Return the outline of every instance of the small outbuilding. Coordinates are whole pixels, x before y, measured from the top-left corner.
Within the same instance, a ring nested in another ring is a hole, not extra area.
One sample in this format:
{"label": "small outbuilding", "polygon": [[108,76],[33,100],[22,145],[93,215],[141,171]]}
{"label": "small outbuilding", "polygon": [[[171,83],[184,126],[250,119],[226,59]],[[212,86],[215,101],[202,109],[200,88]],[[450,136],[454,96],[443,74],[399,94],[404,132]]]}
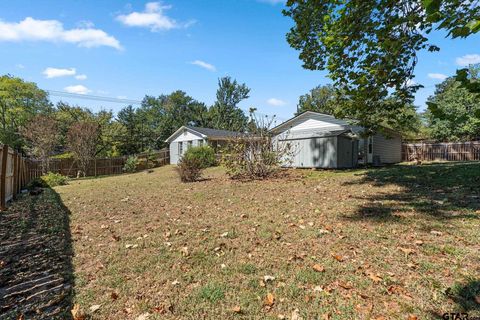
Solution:
{"label": "small outbuilding", "polygon": [[169,143],[170,157],[170,164],[177,164],[187,149],[193,146],[200,146],[206,144],[210,145],[215,150],[224,145],[230,140],[241,135],[240,132],[207,128],[188,126],[182,126],[169,137],[165,142]]}
{"label": "small outbuilding", "polygon": [[293,161],[285,166],[304,168],[354,168],[358,163],[387,164],[401,162],[401,146],[402,142],[401,135],[391,130],[385,129],[389,136],[378,133],[367,137],[363,135],[364,128],[353,125],[346,121],[332,116],[311,111],[306,111],[284,122],[270,131],[274,136],[274,141],[281,143],[289,143],[293,151]]}

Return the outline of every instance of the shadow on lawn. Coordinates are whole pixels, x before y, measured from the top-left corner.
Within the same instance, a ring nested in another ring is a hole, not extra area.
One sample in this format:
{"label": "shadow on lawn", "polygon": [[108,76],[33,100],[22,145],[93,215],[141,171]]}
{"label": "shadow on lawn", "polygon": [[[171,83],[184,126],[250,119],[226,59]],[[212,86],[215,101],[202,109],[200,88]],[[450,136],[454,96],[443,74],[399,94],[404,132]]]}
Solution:
{"label": "shadow on lawn", "polygon": [[69,211],[63,204],[59,196],[54,190],[47,188],[43,193],[37,196],[23,195],[5,212],[0,213],[0,319],[71,319],[71,313],[74,281],[72,259],[73,254],[70,229]]}
{"label": "shadow on lawn", "polygon": [[381,222],[394,221],[401,221],[401,213],[415,212],[423,215],[427,218],[433,218],[439,220],[445,220],[459,218],[467,218],[476,219],[480,217],[475,211],[480,209],[480,162],[464,162],[462,163],[435,163],[418,166],[414,165],[398,165],[375,169],[369,169],[361,181],[351,182],[347,184],[364,184],[369,183],[376,186],[395,185],[399,187],[399,191],[392,193],[378,193],[370,197],[369,203],[359,207],[355,213],[347,219],[360,220],[368,219]]}

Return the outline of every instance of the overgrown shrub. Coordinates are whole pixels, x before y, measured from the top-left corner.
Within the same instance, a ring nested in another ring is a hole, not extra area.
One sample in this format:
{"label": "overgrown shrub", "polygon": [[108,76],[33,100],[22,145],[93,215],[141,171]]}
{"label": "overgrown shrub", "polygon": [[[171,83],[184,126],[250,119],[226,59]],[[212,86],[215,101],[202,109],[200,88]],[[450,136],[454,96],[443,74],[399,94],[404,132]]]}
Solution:
{"label": "overgrown shrub", "polygon": [[200,160],[196,158],[192,157],[182,157],[178,164],[177,168],[177,172],[179,173],[180,178],[182,182],[192,182],[196,181],[201,177],[202,171],[202,164]]}
{"label": "overgrown shrub", "polygon": [[41,176],[41,179],[47,186],[52,187],[64,185],[68,184],[68,177],[57,173],[48,172],[46,175]]}
{"label": "overgrown shrub", "polygon": [[202,169],[214,166],[216,165],[216,157],[215,152],[212,147],[208,146],[198,146],[194,147],[189,147],[183,156],[183,158],[194,158],[200,161],[200,165]]}
{"label": "overgrown shrub", "polygon": [[282,166],[291,163],[294,154],[292,146],[287,142],[272,139],[269,130],[273,122],[274,118],[270,119],[263,118],[259,119],[255,117],[253,112],[251,112],[251,128],[249,133],[231,140],[227,146],[223,151],[221,159],[221,164],[227,169],[227,173],[231,178],[248,179],[264,179],[275,175]]}
{"label": "overgrown shrub", "polygon": [[129,156],[126,161],[124,165],[123,170],[126,172],[132,173],[136,171],[140,162],[137,156]]}

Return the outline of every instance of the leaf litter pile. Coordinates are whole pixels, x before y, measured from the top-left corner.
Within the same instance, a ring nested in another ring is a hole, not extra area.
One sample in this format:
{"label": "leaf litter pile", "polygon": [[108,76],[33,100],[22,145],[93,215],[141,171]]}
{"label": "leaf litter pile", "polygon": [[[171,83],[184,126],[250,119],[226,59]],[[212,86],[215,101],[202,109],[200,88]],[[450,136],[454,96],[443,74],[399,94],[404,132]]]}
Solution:
{"label": "leaf litter pile", "polygon": [[69,310],[75,319],[389,319],[414,319],[435,318],[446,312],[467,312],[472,316],[479,313],[480,301],[479,229],[480,210],[479,167],[466,164],[433,164],[418,166],[403,165],[372,170],[329,171],[291,170],[284,178],[261,181],[233,181],[228,179],[221,168],[207,169],[204,181],[185,184],[180,182],[172,166],[157,168],[153,172],[75,181],[55,189],[70,212],[70,228],[73,250],[74,295]]}

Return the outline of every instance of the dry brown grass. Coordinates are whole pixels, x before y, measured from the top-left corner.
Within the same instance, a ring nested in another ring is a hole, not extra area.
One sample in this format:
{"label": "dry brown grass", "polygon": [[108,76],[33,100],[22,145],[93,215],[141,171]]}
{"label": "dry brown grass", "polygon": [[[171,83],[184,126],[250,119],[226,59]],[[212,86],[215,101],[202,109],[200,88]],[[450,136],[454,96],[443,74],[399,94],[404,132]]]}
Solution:
{"label": "dry brown grass", "polygon": [[[147,312],[152,319],[275,319],[281,315],[291,318],[296,312],[304,319],[397,318],[404,319],[411,315],[421,318],[437,317],[445,312],[466,310],[472,315],[479,312],[479,272],[479,193],[478,164],[436,165],[422,167],[404,166],[372,170],[334,171],[292,171],[286,178],[263,181],[240,182],[227,179],[221,168],[207,169],[204,182],[181,184],[172,166],[157,168],[154,172],[72,181],[70,185],[55,188],[71,214],[71,230],[74,250],[75,300],[87,313],[91,305],[102,305],[90,315],[95,319],[134,319]],[[266,281],[265,276],[275,277]]]}

